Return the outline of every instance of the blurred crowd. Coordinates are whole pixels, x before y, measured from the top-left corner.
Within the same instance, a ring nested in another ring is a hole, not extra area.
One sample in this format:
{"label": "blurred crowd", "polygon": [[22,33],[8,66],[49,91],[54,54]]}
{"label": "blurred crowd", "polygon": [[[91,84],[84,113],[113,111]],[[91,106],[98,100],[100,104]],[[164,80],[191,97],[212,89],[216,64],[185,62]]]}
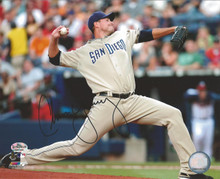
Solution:
{"label": "blurred crowd", "polygon": [[[187,26],[189,33],[187,41],[181,51],[175,51],[170,43],[171,35],[158,40],[134,45],[132,58],[136,77],[144,76],[149,71],[168,69],[175,71],[179,70],[216,69],[220,69],[220,1],[194,0],[166,0],[162,1],[144,0],[41,0],[0,0],[0,97],[0,114],[6,114],[18,110],[23,118],[31,118],[36,121],[39,115],[42,119],[50,119],[48,103],[45,98],[41,98],[41,93],[46,94],[54,99],[58,98],[59,93],[55,87],[62,85],[62,81],[64,70],[67,70],[62,67],[56,67],[49,63],[48,55],[47,51],[51,32],[61,24],[69,28],[69,33],[68,37],[59,39],[59,47],[61,51],[69,51],[80,47],[93,37],[87,26],[87,21],[89,17],[94,11],[101,10],[106,13],[113,12],[117,13],[114,21],[116,30],[137,29],[147,29],[158,28],[182,25]],[[38,112],[39,107],[42,109],[40,115]]]}

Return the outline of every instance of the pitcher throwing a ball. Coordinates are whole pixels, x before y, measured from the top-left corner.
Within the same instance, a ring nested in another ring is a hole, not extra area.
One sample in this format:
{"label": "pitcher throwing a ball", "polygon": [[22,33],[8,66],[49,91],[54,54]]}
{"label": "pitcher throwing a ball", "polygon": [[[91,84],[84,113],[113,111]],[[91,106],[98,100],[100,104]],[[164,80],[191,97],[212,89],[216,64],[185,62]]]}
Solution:
{"label": "pitcher throwing a ball", "polygon": [[178,35],[179,30],[184,29],[180,27],[158,28],[147,30],[138,30],[114,31],[113,21],[115,16],[114,13],[105,14],[99,10],[91,15],[88,21],[88,26],[94,35],[95,39],[89,41],[79,49],[68,52],[61,52],[58,48],[58,40],[61,36],[60,29],[64,26],[60,26],[53,31],[50,42],[49,51],[50,62],[55,65],[70,67],[78,70],[85,78],[92,91],[96,95],[93,100],[93,104],[87,117],[76,137],[71,140],[58,142],[42,148],[32,150],[28,149],[16,154],[13,158],[8,153],[2,160],[2,165],[6,167],[11,160],[20,160],[21,164],[26,165],[40,164],[49,162],[58,161],[73,156],[78,156],[89,150],[105,134],[114,128],[131,122],[144,125],[154,125],[167,127],[169,137],[178,155],[180,162],[180,169],[179,178],[192,178],[209,179],[213,178],[200,174],[196,174],[190,170],[188,163],[189,157],[196,151],[186,127],[183,121],[181,113],[178,109],[153,99],[135,94],[135,80],[133,71],[131,55],[132,55],[132,48],[135,43],[145,42],[160,38],[169,34],[174,33]]}

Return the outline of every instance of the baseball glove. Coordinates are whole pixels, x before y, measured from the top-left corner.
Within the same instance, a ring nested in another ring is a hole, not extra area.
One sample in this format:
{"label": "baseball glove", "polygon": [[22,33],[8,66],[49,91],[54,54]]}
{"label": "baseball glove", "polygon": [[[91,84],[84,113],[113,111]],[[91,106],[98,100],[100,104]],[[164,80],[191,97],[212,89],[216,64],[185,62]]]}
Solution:
{"label": "baseball glove", "polygon": [[184,43],[187,38],[188,32],[187,28],[183,26],[178,26],[175,31],[172,37],[170,42],[171,42],[172,45],[174,50],[180,50],[183,46]]}

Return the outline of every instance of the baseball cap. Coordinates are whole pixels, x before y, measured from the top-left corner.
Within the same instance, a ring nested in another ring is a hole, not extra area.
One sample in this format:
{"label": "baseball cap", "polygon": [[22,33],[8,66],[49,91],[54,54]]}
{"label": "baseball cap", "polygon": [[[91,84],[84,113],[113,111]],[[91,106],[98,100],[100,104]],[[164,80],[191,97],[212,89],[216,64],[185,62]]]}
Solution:
{"label": "baseball cap", "polygon": [[100,20],[101,19],[108,18],[112,21],[113,21],[115,17],[115,13],[111,12],[113,13],[105,14],[104,12],[100,11],[97,11],[95,12],[89,17],[88,24],[89,29],[93,32],[94,21],[95,22],[96,22]]}
{"label": "baseball cap", "polygon": [[197,90],[206,90],[206,83],[203,81],[199,82],[199,84],[197,86]]}

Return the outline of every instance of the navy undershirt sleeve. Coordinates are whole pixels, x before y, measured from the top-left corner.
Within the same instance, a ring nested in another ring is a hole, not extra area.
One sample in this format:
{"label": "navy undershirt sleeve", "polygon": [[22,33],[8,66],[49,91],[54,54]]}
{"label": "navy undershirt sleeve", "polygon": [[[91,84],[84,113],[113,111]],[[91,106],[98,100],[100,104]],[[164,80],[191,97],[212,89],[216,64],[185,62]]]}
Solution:
{"label": "navy undershirt sleeve", "polygon": [[141,30],[140,33],[138,40],[138,43],[145,42],[149,41],[154,40],[153,37],[152,33],[152,29],[147,29],[149,30]]}
{"label": "navy undershirt sleeve", "polygon": [[52,58],[50,56],[49,59],[50,63],[52,63],[52,64],[57,66],[60,65],[60,56],[61,52],[60,49],[56,56]]}

